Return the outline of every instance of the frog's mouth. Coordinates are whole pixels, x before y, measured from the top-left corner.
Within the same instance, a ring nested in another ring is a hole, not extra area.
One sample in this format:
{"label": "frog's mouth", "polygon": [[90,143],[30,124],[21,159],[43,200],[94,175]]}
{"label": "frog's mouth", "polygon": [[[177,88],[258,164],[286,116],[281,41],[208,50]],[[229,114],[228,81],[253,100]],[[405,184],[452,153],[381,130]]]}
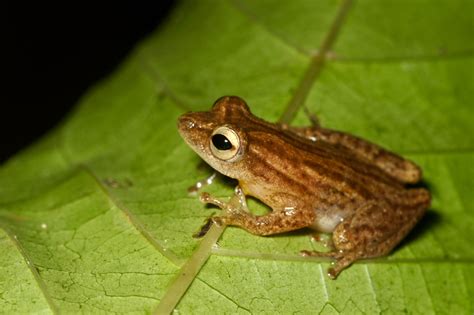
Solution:
{"label": "frog's mouth", "polygon": [[206,149],[204,144],[206,144],[210,134],[212,130],[212,127],[208,126],[210,124],[202,123],[199,116],[207,113],[196,112],[192,113],[188,113],[181,115],[178,119],[178,130],[180,134],[183,139],[198,155],[203,156]]}
{"label": "frog's mouth", "polygon": [[213,120],[209,118],[209,112],[194,112],[185,114],[179,117],[178,122],[178,130],[182,138],[189,146],[196,153],[208,164],[217,171],[227,176],[230,176],[226,170],[229,170],[227,161],[220,160],[212,154],[209,144],[209,140],[216,123],[212,122]]}

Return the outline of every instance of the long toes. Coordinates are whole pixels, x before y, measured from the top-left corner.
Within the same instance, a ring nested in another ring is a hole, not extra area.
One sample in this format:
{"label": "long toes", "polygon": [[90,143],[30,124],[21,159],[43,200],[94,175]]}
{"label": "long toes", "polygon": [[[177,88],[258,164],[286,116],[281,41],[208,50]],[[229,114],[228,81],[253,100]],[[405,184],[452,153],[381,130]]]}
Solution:
{"label": "long toes", "polygon": [[310,256],[315,257],[326,257],[337,258],[340,254],[340,253],[332,251],[330,252],[322,252],[305,250],[301,250],[299,254],[306,257]]}
{"label": "long toes", "polygon": [[206,203],[210,201],[211,199],[211,197],[209,193],[205,192],[204,192],[200,194],[199,198],[201,202]]}
{"label": "long toes", "polygon": [[215,205],[216,206],[222,209],[223,209],[226,207],[226,203],[223,202],[213,197],[208,193],[206,192],[202,192],[204,193],[201,193],[199,198],[202,203]]}
{"label": "long toes", "polygon": [[225,218],[223,217],[215,216],[217,217],[212,217],[212,222],[218,226],[221,226],[227,223],[225,223]]}
{"label": "long toes", "polygon": [[332,279],[336,279],[339,274],[346,268],[352,264],[355,260],[354,258],[348,258],[344,257],[336,262],[333,267],[329,268],[328,271],[328,277]]}

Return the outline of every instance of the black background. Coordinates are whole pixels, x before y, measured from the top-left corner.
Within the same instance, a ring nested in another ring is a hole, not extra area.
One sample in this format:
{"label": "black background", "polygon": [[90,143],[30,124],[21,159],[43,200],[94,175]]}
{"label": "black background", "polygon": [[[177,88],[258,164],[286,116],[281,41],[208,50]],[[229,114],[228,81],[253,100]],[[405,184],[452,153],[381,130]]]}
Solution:
{"label": "black background", "polygon": [[139,40],[155,29],[164,20],[175,4],[172,0],[158,0],[153,2],[123,1],[107,5],[67,2],[49,4],[42,1],[27,3],[9,1],[3,4],[0,16],[3,31],[1,50],[6,55],[1,58],[2,78],[0,98],[0,164],[17,152],[36,140],[56,125],[65,116],[85,90],[114,69]]}

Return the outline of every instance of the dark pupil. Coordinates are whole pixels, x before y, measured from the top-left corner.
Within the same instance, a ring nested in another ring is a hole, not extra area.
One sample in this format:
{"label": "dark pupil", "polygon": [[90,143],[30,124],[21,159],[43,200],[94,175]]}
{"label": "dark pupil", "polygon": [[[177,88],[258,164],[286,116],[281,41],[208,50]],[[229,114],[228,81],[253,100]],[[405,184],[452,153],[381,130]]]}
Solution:
{"label": "dark pupil", "polygon": [[232,144],[228,139],[228,138],[221,134],[216,134],[212,136],[212,142],[215,147],[220,150],[228,150],[232,148]]}

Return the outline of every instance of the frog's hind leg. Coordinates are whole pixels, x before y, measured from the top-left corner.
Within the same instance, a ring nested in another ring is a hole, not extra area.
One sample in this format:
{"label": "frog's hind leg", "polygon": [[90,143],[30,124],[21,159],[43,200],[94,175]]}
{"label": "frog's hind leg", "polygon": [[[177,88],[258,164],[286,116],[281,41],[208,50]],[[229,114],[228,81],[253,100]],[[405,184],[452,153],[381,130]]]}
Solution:
{"label": "frog's hind leg", "polygon": [[315,132],[317,137],[322,140],[335,145],[339,145],[347,149],[365,160],[374,164],[379,168],[391,176],[403,183],[417,183],[421,178],[421,169],[414,163],[396,154],[385,149],[378,145],[350,134],[323,128],[317,128]]}
{"label": "frog's hind leg", "polygon": [[311,239],[312,241],[317,242],[323,246],[329,249],[334,249],[334,243],[333,245],[332,235],[328,235],[327,233],[319,232],[313,232]]}
{"label": "frog's hind leg", "polygon": [[[328,271],[328,276],[333,279],[344,269],[351,265],[355,261],[366,258],[383,256],[389,253],[411,229],[417,220],[411,216],[407,216],[402,210],[387,209],[385,205],[374,202],[370,202],[357,209],[352,217],[347,218],[337,226],[333,232],[333,240],[335,251],[324,253],[305,251],[301,253],[306,256],[331,257],[336,259],[335,263]],[[425,211],[416,209],[415,211]]]}
{"label": "frog's hind leg", "polygon": [[335,251],[327,252],[320,252],[303,250],[299,252],[303,256],[321,257],[325,257],[334,258],[336,261],[332,263],[332,267],[329,268],[327,272],[329,278],[336,279],[340,272],[349,266],[358,259],[357,255],[351,254],[344,254],[340,252]]}
{"label": "frog's hind leg", "polygon": [[355,136],[348,133],[333,130],[320,127],[317,119],[314,126],[301,128],[284,125],[280,125],[282,129],[296,134],[312,141],[323,141],[330,144],[344,148],[352,153],[368,162],[372,163],[392,177],[403,183],[417,183],[421,178],[421,169],[414,163],[373,143]]}

